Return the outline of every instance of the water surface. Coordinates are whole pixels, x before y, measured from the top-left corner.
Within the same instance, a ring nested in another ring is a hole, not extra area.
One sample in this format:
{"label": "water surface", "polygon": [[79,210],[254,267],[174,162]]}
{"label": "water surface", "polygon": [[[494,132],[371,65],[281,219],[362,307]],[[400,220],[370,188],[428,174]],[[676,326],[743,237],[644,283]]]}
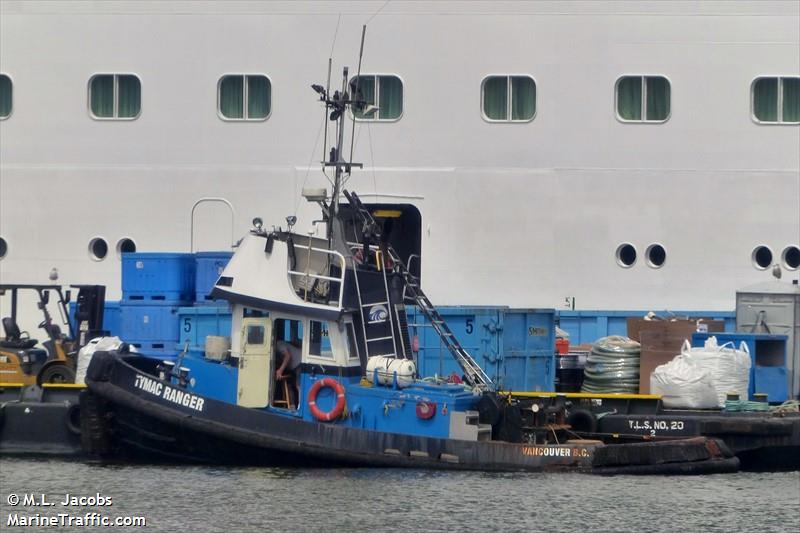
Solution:
{"label": "water surface", "polygon": [[[463,473],[381,469],[304,469],[189,466],[113,465],[56,460],[4,458],[0,461],[1,531],[88,531],[96,528],[20,528],[7,526],[8,514],[46,515],[99,513],[108,517],[145,516],[147,527],[105,528],[104,531],[281,532],[312,532],[383,531],[400,532],[519,531],[704,531],[737,532],[800,531],[800,473],[746,473],[689,477],[600,477],[578,474],[504,474],[469,472]],[[59,504],[65,494],[112,497],[112,506],[68,507]],[[41,494],[58,505],[51,507],[9,506],[8,495]]]}

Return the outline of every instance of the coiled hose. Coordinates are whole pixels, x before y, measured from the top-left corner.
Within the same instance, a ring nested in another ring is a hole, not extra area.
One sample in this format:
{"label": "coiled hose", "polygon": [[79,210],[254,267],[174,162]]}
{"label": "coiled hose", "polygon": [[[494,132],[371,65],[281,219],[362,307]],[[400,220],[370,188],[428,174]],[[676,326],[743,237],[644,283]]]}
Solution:
{"label": "coiled hose", "polygon": [[639,372],[641,347],[639,343],[623,336],[610,336],[602,338],[595,342],[585,364],[582,392],[595,393],[637,393],[639,388]]}

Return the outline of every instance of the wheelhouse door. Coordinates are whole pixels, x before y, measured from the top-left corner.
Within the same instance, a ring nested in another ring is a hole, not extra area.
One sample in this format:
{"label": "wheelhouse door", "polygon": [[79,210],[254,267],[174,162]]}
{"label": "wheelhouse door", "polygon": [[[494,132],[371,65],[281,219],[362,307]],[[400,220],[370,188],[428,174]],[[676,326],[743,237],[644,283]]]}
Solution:
{"label": "wheelhouse door", "polygon": [[238,378],[237,404],[246,407],[266,407],[268,403],[271,372],[272,350],[272,329],[270,319],[265,317],[262,318],[243,318],[242,325],[241,348],[240,352]]}

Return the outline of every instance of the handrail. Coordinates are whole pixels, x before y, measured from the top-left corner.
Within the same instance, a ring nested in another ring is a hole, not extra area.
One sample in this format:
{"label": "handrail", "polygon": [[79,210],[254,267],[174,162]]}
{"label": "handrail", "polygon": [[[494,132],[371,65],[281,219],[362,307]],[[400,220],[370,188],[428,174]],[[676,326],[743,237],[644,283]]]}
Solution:
{"label": "handrail", "polygon": [[330,281],[339,282],[338,295],[338,307],[341,308],[343,299],[344,289],[344,280],[346,272],[344,256],[336,250],[322,249],[311,246],[294,243],[295,248],[307,249],[310,255],[311,251],[322,253],[337,257],[340,263],[341,273],[340,277],[333,277],[320,274],[311,273],[307,271],[303,272],[291,270],[286,270],[289,275],[309,277],[316,279],[320,279]]}
{"label": "handrail", "polygon": [[194,217],[196,208],[202,203],[213,202],[223,203],[228,206],[231,214],[231,248],[234,248],[234,227],[235,211],[231,202],[224,198],[220,197],[203,197],[196,201],[191,209],[190,232],[190,252],[194,253]]}

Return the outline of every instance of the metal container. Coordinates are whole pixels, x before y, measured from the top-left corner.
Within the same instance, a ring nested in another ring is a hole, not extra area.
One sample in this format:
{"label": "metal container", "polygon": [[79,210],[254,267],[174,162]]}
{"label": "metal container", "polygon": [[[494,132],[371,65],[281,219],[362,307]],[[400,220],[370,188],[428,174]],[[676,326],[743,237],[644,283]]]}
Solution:
{"label": "metal container", "polygon": [[736,292],[736,328],[737,332],[756,333],[765,333],[788,336],[787,343],[786,365],[791,395],[794,399],[800,397],[800,288],[796,280],[791,283],[772,281],[749,286]]}

